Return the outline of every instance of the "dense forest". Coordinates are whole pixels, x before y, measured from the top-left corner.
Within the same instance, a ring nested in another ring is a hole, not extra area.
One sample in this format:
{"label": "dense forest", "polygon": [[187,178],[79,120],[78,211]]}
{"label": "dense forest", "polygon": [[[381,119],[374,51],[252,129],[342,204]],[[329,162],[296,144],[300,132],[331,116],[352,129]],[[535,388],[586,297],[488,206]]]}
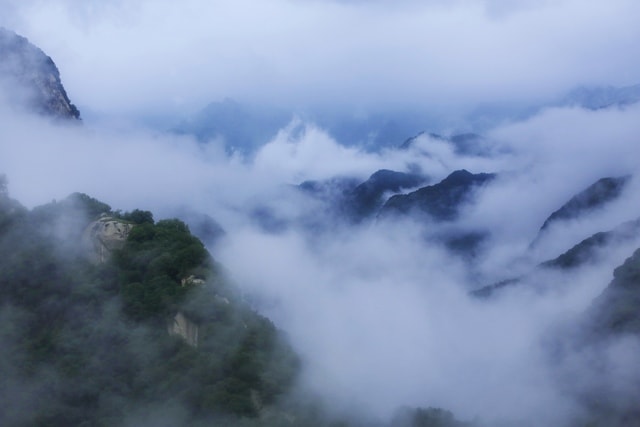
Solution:
{"label": "dense forest", "polygon": [[[2,425],[40,425],[44,426],[93,425],[109,426],[146,421],[146,413],[163,414],[171,425],[196,422],[222,416],[255,418],[263,408],[275,402],[292,384],[300,363],[284,338],[269,320],[252,311],[226,279],[201,242],[191,234],[184,223],[175,219],[155,221],[147,211],[113,212],[108,205],[83,194],[74,194],[65,199],[28,210],[9,197],[4,178],[0,200],[0,262],[1,374],[0,393],[4,409],[0,417]],[[83,234],[93,221],[106,219],[132,225],[128,239],[102,263],[91,259],[92,244]],[[191,342],[178,333],[169,333],[176,313],[197,331],[196,340]]]}

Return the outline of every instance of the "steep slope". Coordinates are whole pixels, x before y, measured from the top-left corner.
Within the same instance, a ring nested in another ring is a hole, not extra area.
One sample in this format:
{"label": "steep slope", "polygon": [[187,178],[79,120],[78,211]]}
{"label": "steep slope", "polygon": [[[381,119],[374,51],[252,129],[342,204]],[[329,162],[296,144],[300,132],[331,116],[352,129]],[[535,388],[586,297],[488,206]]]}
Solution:
{"label": "steep slope", "polygon": [[549,228],[561,222],[578,218],[596,210],[604,208],[608,204],[619,198],[630,180],[632,176],[622,176],[620,177],[608,177],[602,178],[574,196],[557,210],[555,211],[545,220],[532,244],[534,246],[542,239]]}
{"label": "steep slope", "polygon": [[349,222],[358,223],[375,215],[380,210],[389,194],[397,193],[405,189],[411,189],[427,182],[428,178],[420,174],[382,169],[375,172],[364,182],[354,178],[346,177],[338,177],[322,181],[305,181],[297,187],[303,192],[322,202],[325,207],[325,214]]}
{"label": "steep slope", "polygon": [[80,112],[70,101],[60,79],[60,74],[53,60],[40,49],[32,44],[25,38],[0,27],[0,93],[11,106],[59,119],[80,119]]}
{"label": "steep slope", "polygon": [[375,213],[383,205],[384,201],[383,196],[388,193],[397,193],[404,189],[414,188],[428,181],[424,176],[417,174],[400,172],[388,170],[379,170],[371,175],[368,180],[360,184],[351,191],[347,196],[345,203],[345,208],[348,213],[354,220],[359,221]]}
{"label": "steep slope", "polygon": [[597,257],[599,251],[603,250],[607,246],[613,244],[620,244],[638,237],[640,234],[640,217],[639,219],[625,223],[609,231],[597,233],[585,239],[561,255],[551,260],[542,263],[539,265],[543,267],[568,268],[575,268],[592,261]]}
{"label": "steep slope", "polygon": [[[578,377],[572,368],[577,364],[582,365],[587,373],[589,387],[577,393],[586,408],[586,421],[580,425],[592,425],[612,427],[630,427],[637,426],[640,419],[640,370],[637,360],[640,348],[640,249],[637,249],[627,260],[614,270],[613,279],[587,310],[583,313],[580,332],[574,330],[567,338],[571,347],[567,353],[560,352],[561,355],[574,354],[570,358],[561,361],[568,367],[569,376],[562,379],[572,384],[585,380]],[[567,343],[557,346],[566,352]]]}
{"label": "steep slope", "polygon": [[613,280],[604,291],[594,302],[589,314],[593,322],[593,329],[599,333],[604,334],[614,333],[619,334],[623,333],[640,334],[640,249],[637,249],[622,265],[615,269]]}
{"label": "steep slope", "polygon": [[[272,408],[276,398],[288,389],[298,369],[297,357],[272,323],[252,310],[225,278],[200,241],[191,234],[185,224],[177,220],[154,221],[150,212],[136,211],[125,214],[114,212],[105,204],[82,194],[76,194],[62,201],[27,210],[8,200],[0,203],[0,217],[4,219],[0,237],[0,374],[0,424],[4,426],[39,425],[157,425],[158,419],[167,425],[193,425],[199,423],[233,425],[242,417],[255,417]],[[81,237],[100,213],[106,213],[119,223],[131,225],[125,243],[109,248],[111,256],[96,263]],[[171,325],[177,324],[185,329],[184,333]]]}
{"label": "steep slope", "polygon": [[[543,262],[537,265],[535,271],[542,268],[567,270],[579,268],[590,263],[599,261],[607,247],[611,245],[617,245],[630,244],[636,239],[640,238],[640,218],[633,221],[626,222],[611,230],[596,233],[578,243],[557,257]],[[472,295],[479,297],[487,297],[504,288],[519,285],[526,276],[517,278],[510,278],[491,285],[485,286],[473,292]]]}
{"label": "steep slope", "polygon": [[437,184],[421,188],[411,193],[392,196],[384,205],[381,211],[381,215],[402,214],[416,213],[428,216],[435,220],[442,221],[456,220],[462,205],[470,201],[474,191],[494,179],[496,175],[487,173],[473,174],[465,170],[459,170],[452,173],[442,181]]}

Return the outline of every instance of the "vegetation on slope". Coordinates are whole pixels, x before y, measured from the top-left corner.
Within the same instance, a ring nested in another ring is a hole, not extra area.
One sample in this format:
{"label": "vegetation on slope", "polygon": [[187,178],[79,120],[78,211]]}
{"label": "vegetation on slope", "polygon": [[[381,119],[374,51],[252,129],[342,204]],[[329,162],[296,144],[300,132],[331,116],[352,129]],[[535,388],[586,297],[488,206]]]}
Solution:
{"label": "vegetation on slope", "polygon": [[[0,372],[1,425],[21,425],[134,425],[152,422],[150,417],[158,417],[172,425],[185,425],[220,417],[256,417],[265,406],[273,402],[292,385],[299,363],[295,355],[271,322],[250,309],[228,283],[200,241],[191,235],[186,225],[178,220],[154,221],[150,212],[138,211],[118,215],[124,220],[136,223],[124,247],[103,264],[91,263],[81,242],[82,230],[101,213],[118,216],[106,205],[85,195],[76,194],[58,203],[54,202],[29,211],[9,199],[3,182],[0,206]],[[197,348],[189,345],[181,337],[167,333],[167,324],[179,311],[199,328]]]}

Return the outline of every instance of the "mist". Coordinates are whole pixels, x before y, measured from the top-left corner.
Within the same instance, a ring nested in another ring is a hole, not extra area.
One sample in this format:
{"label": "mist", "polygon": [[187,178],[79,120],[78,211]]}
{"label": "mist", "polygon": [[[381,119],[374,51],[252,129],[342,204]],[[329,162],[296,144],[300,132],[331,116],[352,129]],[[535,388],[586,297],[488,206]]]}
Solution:
{"label": "mist", "polygon": [[[547,216],[572,196],[603,176],[638,175],[632,155],[640,125],[637,106],[604,110],[550,109],[527,121],[495,129],[488,137],[493,156],[459,156],[441,140],[422,135],[409,150],[391,149],[376,153],[341,146],[313,123],[292,122],[251,158],[228,154],[214,144],[202,145],[192,139],[132,128],[127,130],[63,125],[5,110],[4,117],[10,117],[0,132],[3,142],[0,154],[0,168],[8,177],[10,194],[30,208],[79,190],[121,209],[152,209],[159,217],[182,205],[213,216],[226,231],[226,237],[210,248],[254,306],[286,332],[305,363],[298,389],[321,397],[334,414],[389,419],[401,405],[446,407],[462,419],[478,419],[484,422],[530,422],[534,425],[561,425],[579,417],[584,409],[576,398],[581,386],[569,394],[558,380],[563,375],[581,376],[589,388],[601,382],[586,361],[583,370],[552,361],[549,342],[559,338],[557,333],[577,321],[612,278],[612,272],[640,243],[638,238],[602,251],[602,256],[574,272],[534,271],[522,284],[486,301],[469,297],[470,290],[534,270],[537,263],[555,257],[588,236],[639,217],[637,180],[633,179],[621,198],[601,210],[550,231],[551,237],[534,253],[526,251]],[[363,180],[380,168],[403,171],[419,169],[437,182],[455,169],[498,172],[497,180],[476,193],[473,203],[465,205],[459,218],[446,226],[492,231],[481,255],[470,261],[425,237],[438,225],[413,217],[381,218],[353,226],[326,216],[327,228],[307,228],[304,219],[316,214],[322,203],[295,189],[301,181],[347,176]],[[265,228],[252,214],[257,207],[269,209],[285,226],[277,229]],[[626,374],[629,361],[616,356],[625,344],[614,342],[606,352],[613,367]]]}
{"label": "mist", "polygon": [[[565,270],[539,267],[594,234],[640,218],[640,187],[637,140],[640,131],[640,103],[590,110],[574,107],[545,107],[525,119],[502,122],[482,134],[482,153],[459,153],[450,142],[425,132],[404,149],[397,144],[375,151],[337,141],[327,129],[299,114],[252,153],[230,152],[216,139],[203,143],[192,136],[164,132],[168,125],[225,96],[258,105],[299,109],[318,107],[349,116],[399,109],[452,116],[458,124],[470,110],[486,104],[540,105],[579,85],[628,85],[640,82],[637,54],[639,4],[630,0],[583,2],[572,0],[386,2],[304,0],[185,2],[8,1],[0,4],[0,24],[27,36],[56,61],[69,96],[87,116],[83,124],[68,125],[14,109],[12,96],[0,94],[0,173],[7,175],[9,195],[30,209],[80,191],[122,210],[147,209],[160,219],[185,209],[210,216],[224,228],[225,236],[205,243],[252,306],[283,330],[302,359],[302,372],[293,394],[317,396],[333,416],[385,423],[402,407],[441,407],[482,425],[574,425],[590,411],[588,396],[602,389],[621,402],[638,400],[637,336],[628,335],[585,346],[584,317],[613,278],[613,271],[640,246],[637,234],[600,248],[592,259],[576,268]],[[497,174],[493,181],[475,190],[454,219],[442,223],[417,215],[373,216],[356,224],[344,219],[329,201],[300,190],[301,182],[363,182],[380,169],[421,174],[435,185],[457,169]],[[619,198],[580,217],[555,224],[532,246],[549,215],[601,177],[632,176]],[[472,257],[452,250],[439,236],[446,232],[482,234],[480,248]],[[521,280],[486,299],[471,296],[473,291],[510,279]]]}

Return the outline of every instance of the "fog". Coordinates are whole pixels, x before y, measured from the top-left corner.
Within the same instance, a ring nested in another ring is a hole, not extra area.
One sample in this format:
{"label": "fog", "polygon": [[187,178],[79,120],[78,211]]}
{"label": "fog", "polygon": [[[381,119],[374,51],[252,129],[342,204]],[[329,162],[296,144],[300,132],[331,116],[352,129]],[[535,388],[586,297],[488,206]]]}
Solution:
{"label": "fog", "polygon": [[[79,190],[121,209],[152,209],[158,218],[181,205],[212,215],[225,228],[227,236],[210,248],[251,302],[286,332],[305,363],[299,387],[321,397],[335,413],[387,419],[402,405],[444,407],[463,419],[479,419],[488,423],[529,421],[536,425],[560,425],[580,415],[583,409],[576,397],[586,388],[616,379],[599,378],[581,352],[569,356],[584,365],[552,361],[550,341],[569,339],[553,331],[570,329],[612,279],[612,271],[640,245],[638,238],[602,251],[598,260],[572,272],[539,271],[529,275],[523,283],[489,300],[472,299],[467,292],[482,286],[534,271],[535,264],[556,256],[597,231],[607,231],[626,221],[640,217],[637,180],[632,180],[620,199],[585,217],[550,230],[551,237],[532,253],[527,249],[546,217],[575,194],[602,177],[638,173],[632,155],[640,126],[638,106],[595,111],[552,108],[527,121],[500,128],[488,135],[491,157],[457,156],[445,142],[422,135],[408,150],[388,150],[375,154],[339,145],[317,126],[294,121],[251,158],[230,155],[212,145],[198,145],[193,139],[144,131],[60,125],[5,109],[2,116],[9,119],[1,129],[0,168],[8,176],[11,196],[31,207]],[[425,238],[438,225],[411,218],[381,218],[354,225],[327,217],[328,228],[307,228],[303,219],[317,215],[322,203],[292,188],[292,184],[347,175],[363,180],[377,169],[421,170],[437,182],[454,170],[465,167],[473,172],[498,172],[498,179],[476,193],[475,202],[464,207],[458,220],[447,226],[491,231],[482,254],[470,261]],[[636,341],[602,350],[614,371],[629,374],[629,359],[620,356],[620,346],[637,346]],[[251,212],[265,207],[285,226],[275,230],[262,227]],[[575,386],[558,381],[565,376],[582,378]]]}
{"label": "fog", "polygon": [[[622,337],[587,350],[570,344],[581,340],[580,325],[594,300],[613,278],[613,270],[640,246],[638,235],[601,249],[592,261],[572,270],[538,269],[537,264],[555,258],[595,232],[612,230],[624,222],[640,218],[637,137],[640,133],[640,104],[591,111],[578,108],[546,108],[526,120],[502,124],[483,134],[483,155],[458,154],[448,142],[423,134],[408,149],[389,148],[374,152],[336,142],[327,130],[297,116],[251,156],[226,152],[216,140],[207,144],[140,125],[148,116],[178,118],[226,96],[257,104],[302,107],[313,105],[359,112],[396,107],[462,113],[484,102],[534,104],[581,84],[629,85],[640,81],[638,56],[632,54],[640,37],[640,4],[629,0],[582,2],[576,0],[480,1],[323,1],[319,0],[140,2],[21,1],[5,0],[0,5],[0,24],[21,33],[55,59],[70,98],[91,117],[82,124],[65,125],[13,109],[8,96],[0,96],[0,172],[8,177],[10,195],[29,208],[81,191],[120,210],[145,209],[161,219],[184,207],[210,215],[227,231],[224,239],[206,243],[250,302],[288,335],[304,366],[296,392],[319,396],[333,413],[385,421],[401,406],[441,407],[453,411],[457,418],[495,424],[568,425],[588,410],[582,396],[601,389],[623,402],[638,397],[637,337]],[[362,182],[379,169],[423,173],[434,185],[455,170],[498,173],[495,180],[474,192],[472,201],[462,206],[458,218],[445,224],[412,216],[373,217],[355,225],[334,215],[325,202],[296,188],[300,182],[349,178]],[[553,226],[533,249],[531,245],[548,215],[599,178],[633,175],[620,198],[582,217]],[[443,230],[480,231],[487,235],[477,256],[466,258],[431,237]],[[469,296],[472,290],[518,276],[522,281],[486,300]],[[264,224],[259,213],[266,213],[277,227]]]}

